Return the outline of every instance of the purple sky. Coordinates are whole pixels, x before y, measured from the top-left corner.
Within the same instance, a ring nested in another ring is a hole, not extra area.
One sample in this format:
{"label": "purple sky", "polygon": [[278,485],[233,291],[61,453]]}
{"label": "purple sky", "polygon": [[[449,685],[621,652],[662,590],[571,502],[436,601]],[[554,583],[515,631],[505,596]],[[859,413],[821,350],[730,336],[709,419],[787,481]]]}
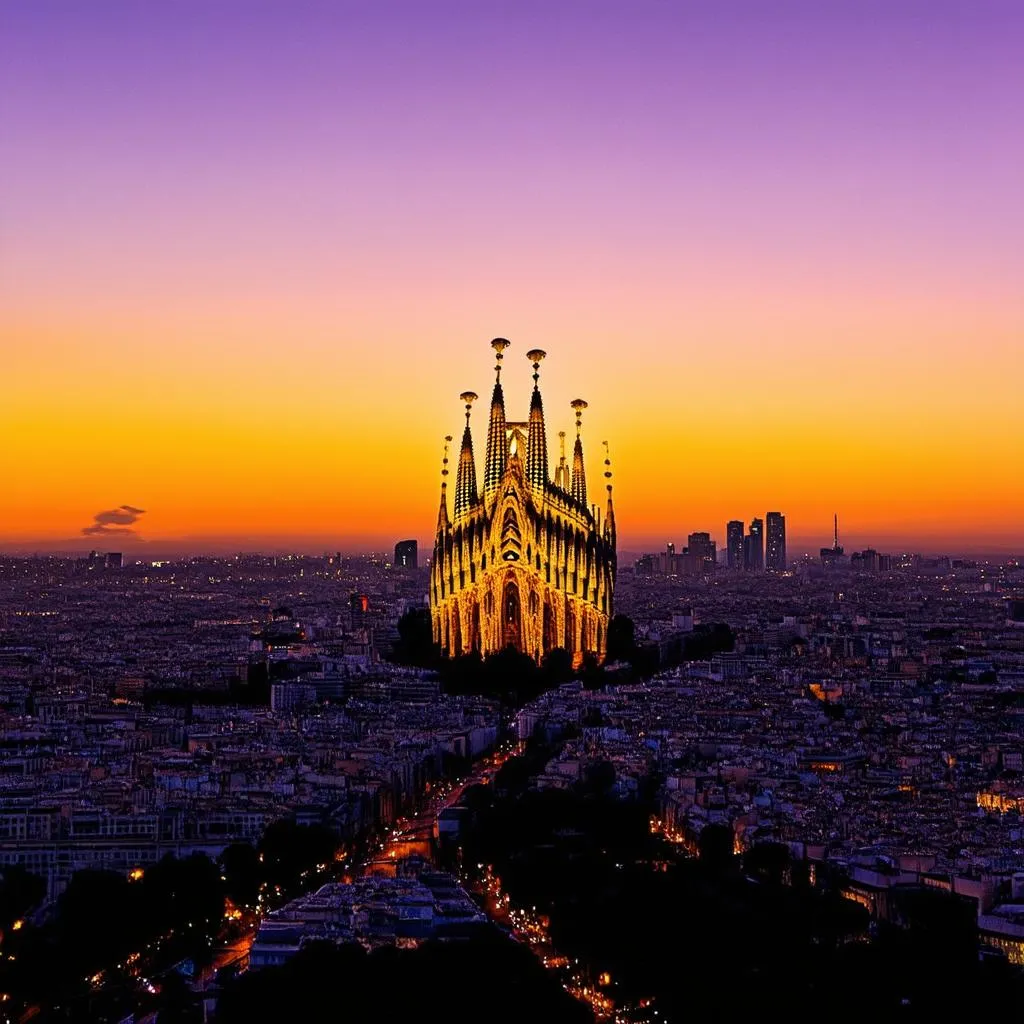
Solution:
{"label": "purple sky", "polygon": [[[355,508],[358,521],[430,521],[437,488],[437,438],[452,429],[451,394],[486,387],[487,339],[498,333],[552,352],[544,374],[559,402],[585,388],[595,437],[617,437],[627,521],[644,537],[782,506],[814,531],[838,503],[855,530],[912,525],[927,510],[931,534],[978,525],[1005,540],[1020,536],[1024,484],[1006,469],[1023,453],[1015,437],[1024,341],[1024,2],[871,2],[411,2],[0,0],[0,303],[8,312],[14,429],[35,438],[39,462],[66,470],[18,476],[10,534],[73,532],[99,509],[137,503],[158,534],[218,533],[237,520],[261,529],[270,491],[246,510],[230,505],[241,489],[223,467],[253,468],[249,394],[277,386],[282,449],[321,445],[364,473],[359,494],[401,476],[415,492],[414,508]],[[396,450],[385,409],[413,409],[422,430],[398,471],[378,469]],[[655,487],[652,467],[682,450],[703,480],[700,490]],[[326,532],[352,501],[340,494],[313,524],[276,507],[267,530]],[[181,418],[221,425],[173,467]],[[843,460],[849,471],[811,480],[771,460],[782,447],[804,466]],[[718,469],[744,460],[765,470],[742,493]],[[368,421],[383,423],[379,449],[349,451],[344,446]],[[306,390],[314,377],[346,383],[319,407]],[[971,496],[935,482],[945,471],[977,482]],[[864,500],[864,478],[878,488],[878,509]],[[672,506],[673,521],[655,516],[657,502]]]}

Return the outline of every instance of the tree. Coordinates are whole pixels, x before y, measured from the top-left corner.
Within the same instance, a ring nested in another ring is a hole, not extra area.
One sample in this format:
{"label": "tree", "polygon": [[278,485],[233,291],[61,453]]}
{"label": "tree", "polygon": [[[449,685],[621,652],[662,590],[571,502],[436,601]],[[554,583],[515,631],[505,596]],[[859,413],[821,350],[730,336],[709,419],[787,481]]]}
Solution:
{"label": "tree", "polygon": [[3,875],[0,881],[0,931],[7,934],[15,921],[25,918],[31,910],[41,904],[46,894],[46,881],[38,876],[30,873],[19,865],[11,865],[3,868]]}
{"label": "tree", "polygon": [[56,918],[57,938],[66,961],[62,964],[71,973],[84,975],[104,968],[136,950],[144,935],[140,893],[135,883],[130,883],[122,873],[90,869],[75,872],[57,903]]}
{"label": "tree", "polygon": [[147,869],[141,884],[143,900],[143,924],[148,935],[157,936],[172,931],[186,933],[191,932],[199,941],[218,930],[223,919],[224,897],[218,867],[204,854],[196,853],[182,860],[168,854],[158,863]]}
{"label": "tree", "polygon": [[583,773],[583,790],[596,796],[605,796],[609,794],[616,781],[616,773],[614,765],[606,759],[590,762],[585,767]]}
{"label": "tree", "polygon": [[607,646],[607,661],[632,661],[636,654],[635,625],[631,618],[622,614],[615,614],[608,625]]}
{"label": "tree", "polygon": [[429,610],[425,608],[410,608],[399,620],[397,626],[399,638],[392,651],[391,660],[396,663],[431,668],[436,667],[440,656],[440,651],[433,641],[432,625]]}
{"label": "tree", "polygon": [[583,656],[582,663],[578,674],[585,689],[592,690],[601,688],[605,683],[603,672],[595,654],[587,651]]}
{"label": "tree", "polygon": [[250,843],[234,843],[227,847],[221,855],[220,862],[221,870],[225,880],[225,892],[232,903],[239,907],[255,907],[262,873],[258,853]]}
{"label": "tree", "polygon": [[553,687],[569,681],[572,677],[573,672],[572,665],[572,658],[568,651],[562,647],[551,648],[543,657],[541,664],[541,673],[545,678],[545,682],[548,687]]}
{"label": "tree", "polygon": [[722,874],[730,868],[733,862],[733,837],[731,829],[724,825],[713,823],[707,825],[702,829],[698,838],[698,848],[700,864],[711,874]]}
{"label": "tree", "polygon": [[684,647],[683,656],[684,660],[701,660],[709,658],[716,653],[733,651],[735,644],[735,635],[730,627],[725,622],[699,626],[687,637]]}
{"label": "tree", "polygon": [[258,845],[267,881],[274,885],[293,888],[299,881],[303,873],[315,869],[317,865],[331,862],[340,844],[340,839],[336,833],[322,825],[297,825],[292,819],[282,819],[268,826]]}
{"label": "tree", "polygon": [[792,856],[789,848],[785,843],[771,842],[758,842],[746,851],[743,858],[743,866],[745,873],[766,883],[780,885],[789,881],[792,865]]}
{"label": "tree", "polygon": [[158,1002],[159,1008],[157,1016],[157,1024],[199,1024],[203,1019],[203,1014],[198,1004],[197,996],[191,989],[183,976],[176,970],[170,970],[161,978]]}
{"label": "tree", "polygon": [[570,996],[542,966],[530,950],[486,925],[457,942],[427,942],[413,951],[386,946],[367,954],[358,946],[319,941],[308,943],[282,966],[247,972],[227,985],[218,1006],[218,1020],[226,1024],[259,1021],[296,1020],[322,1021],[340,1020],[347,1024],[368,1024],[382,1020],[416,1020],[424,1017],[424,994],[436,991],[439,979],[455,980],[444,988],[444,1019],[478,1021],[500,1024],[528,1019],[556,1020],[563,1024],[581,1024],[594,1019],[588,1009]]}

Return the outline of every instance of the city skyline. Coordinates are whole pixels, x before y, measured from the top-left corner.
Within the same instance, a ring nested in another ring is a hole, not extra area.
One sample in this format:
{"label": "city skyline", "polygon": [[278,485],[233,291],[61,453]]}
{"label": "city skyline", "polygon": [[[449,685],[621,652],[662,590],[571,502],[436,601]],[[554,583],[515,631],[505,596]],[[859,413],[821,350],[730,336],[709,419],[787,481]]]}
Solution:
{"label": "city skyline", "polygon": [[[488,392],[478,353],[491,336],[511,337],[521,380],[529,347],[551,351],[543,371],[551,395],[587,391],[588,472],[598,473],[600,441],[613,440],[621,551],[647,551],[705,529],[724,547],[726,522],[784,511],[789,557],[827,545],[837,508],[847,548],[1020,554],[1024,500],[1016,393],[1021,370],[1019,281],[1024,215],[1017,172],[1024,150],[1014,124],[1024,12],[1011,3],[910,3],[880,7],[794,3],[717,8],[655,4],[520,5],[502,12],[465,5],[176,5],[39,3],[6,11],[0,78],[7,97],[0,290],[10,395],[0,410],[7,492],[0,534],[2,550],[390,549],[403,536],[430,548],[442,449],[464,389]],[[549,431],[573,428],[569,407],[549,407]]]}

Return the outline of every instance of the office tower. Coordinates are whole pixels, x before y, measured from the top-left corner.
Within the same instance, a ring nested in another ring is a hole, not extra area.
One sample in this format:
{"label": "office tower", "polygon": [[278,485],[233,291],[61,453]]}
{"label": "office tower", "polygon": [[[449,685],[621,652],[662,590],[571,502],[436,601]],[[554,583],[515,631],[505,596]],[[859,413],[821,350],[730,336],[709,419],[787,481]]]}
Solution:
{"label": "office tower", "polygon": [[726,551],[727,561],[727,567],[731,569],[741,569],[744,565],[744,522],[737,520],[727,522],[727,547]]}
{"label": "office tower", "polygon": [[756,518],[751,521],[748,534],[744,539],[744,570],[758,572],[764,570],[764,523],[760,518]]}
{"label": "office tower", "polygon": [[418,566],[418,547],[416,539],[399,541],[395,546],[394,557],[394,566],[398,568],[416,569]]}
{"label": "office tower", "polygon": [[785,516],[778,512],[768,512],[766,518],[766,567],[769,572],[784,572],[787,564],[786,551],[786,535]]}
{"label": "office tower", "polygon": [[123,554],[119,552],[110,552],[106,554],[105,565],[107,569],[121,569],[123,566]]}
{"label": "office tower", "polygon": [[448,453],[445,449],[436,537],[431,563],[430,604],[434,640],[448,657],[476,651],[486,656],[511,646],[539,661],[546,652],[562,646],[579,666],[585,654],[604,658],[616,571],[616,537],[610,459],[605,451],[604,474],[607,497],[602,521],[600,504],[589,504],[580,427],[587,403],[579,398],[570,403],[576,419],[576,436],[571,468],[562,456],[553,478],[549,471],[545,415],[539,385],[539,366],[546,353],[538,349],[528,352],[534,382],[526,421],[507,419],[500,372],[507,339],[496,339],[491,343],[497,355],[496,376],[490,406],[482,487],[478,485],[470,423],[474,392],[463,392],[466,422],[457,464],[453,515],[449,516],[447,495]]}

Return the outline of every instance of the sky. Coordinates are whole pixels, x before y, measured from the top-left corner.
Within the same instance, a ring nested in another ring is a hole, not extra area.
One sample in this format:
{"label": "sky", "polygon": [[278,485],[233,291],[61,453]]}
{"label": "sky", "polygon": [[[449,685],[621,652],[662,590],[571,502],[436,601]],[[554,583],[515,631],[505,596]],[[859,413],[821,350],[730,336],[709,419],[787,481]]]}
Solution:
{"label": "sky", "polygon": [[[620,548],[644,550],[704,529],[724,543],[725,520],[785,512],[792,546],[829,544],[834,510],[847,546],[1024,552],[1024,288],[1023,5],[1015,0],[810,2],[706,0],[404,2],[0,0],[0,546],[9,550],[288,547],[313,550],[385,547],[406,536],[430,545],[438,502],[443,435],[461,432],[461,390],[490,395],[494,336],[509,337],[504,387],[510,418],[526,417],[531,383],[526,350],[546,349],[541,379],[550,436],[572,427],[571,398],[587,399],[583,436],[593,490],[607,439],[614,463]],[[477,458],[482,460],[486,408],[477,407]]]}

